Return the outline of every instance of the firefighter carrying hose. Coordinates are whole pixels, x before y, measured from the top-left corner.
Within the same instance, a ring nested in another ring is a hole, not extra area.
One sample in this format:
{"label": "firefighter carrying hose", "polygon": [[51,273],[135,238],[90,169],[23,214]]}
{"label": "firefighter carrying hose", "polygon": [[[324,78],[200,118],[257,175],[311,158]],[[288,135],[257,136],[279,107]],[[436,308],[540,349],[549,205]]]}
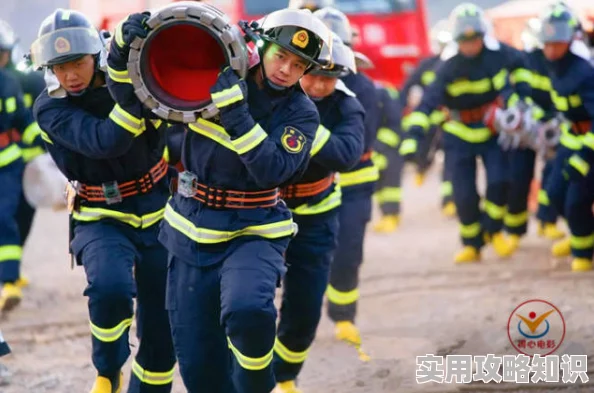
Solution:
{"label": "firefighter carrying hose", "polygon": [[[167,252],[158,242],[157,233],[169,195],[167,163],[162,159],[165,141],[164,133],[158,122],[142,121],[143,109],[139,102],[120,98],[135,94],[133,86],[119,78],[106,80],[106,56],[105,43],[99,32],[85,16],[73,10],[58,9],[42,22],[37,39],[30,48],[34,66],[45,69],[47,87],[34,103],[34,110],[47,148],[60,170],[71,182],[68,193],[71,231],[71,255],[84,267],[88,284],[84,292],[88,302],[93,353],[92,360],[98,374],[90,393],[118,393],[123,391],[121,369],[130,355],[129,332],[133,316],[133,297],[137,300],[137,333],[140,343],[134,362],[128,392],[171,392],[175,360],[167,312],[164,307],[167,267]],[[138,33],[133,18],[121,24],[113,42],[130,43]]]}
{"label": "firefighter carrying hose", "polygon": [[[23,102],[26,109],[30,111],[34,101],[45,87],[45,83],[42,74],[23,67],[23,63],[17,63],[18,59],[18,38],[12,28],[7,22],[0,20],[0,69],[6,70],[19,81],[23,94]],[[25,134],[21,135],[21,139],[20,143],[23,160],[25,165],[44,152],[44,147],[38,127],[30,127]],[[35,213],[35,210],[26,200],[22,191],[16,216],[19,232],[21,247],[23,247],[29,235]],[[28,284],[28,280],[21,274],[16,283],[21,289]]]}
{"label": "firefighter carrying hose", "polygon": [[594,198],[594,144],[594,134],[592,130],[592,120],[594,116],[594,69],[582,42],[575,39],[577,22],[575,16],[564,5],[557,5],[543,17],[540,38],[544,45],[543,51],[551,77],[553,89],[551,94],[556,110],[561,113],[567,121],[562,125],[562,134],[550,177],[544,186],[550,201],[566,219],[571,233],[571,237],[559,241],[553,245],[552,254],[557,257],[572,255],[572,270],[578,272],[591,270],[594,247],[594,219],[592,209]]}
{"label": "firefighter carrying hose", "polygon": [[[289,244],[286,254],[287,272],[284,281],[284,286],[273,365],[277,382],[277,393],[299,393],[295,381],[306,359],[321,316],[323,298],[328,284],[328,276],[337,241],[338,231],[338,211],[341,201],[341,191],[335,180],[335,174],[339,171],[347,171],[357,163],[363,151],[364,110],[354,95],[339,78],[356,70],[354,54],[335,34],[332,46],[332,68],[313,70],[301,79],[301,87],[315,103],[320,115],[321,122],[312,145],[311,159],[307,170],[299,180],[281,190],[281,195],[293,213],[293,218],[299,226],[299,231]],[[325,45],[319,60],[323,64],[328,56]]]}
{"label": "firefighter carrying hose", "polygon": [[[368,77],[361,73],[347,75],[341,79],[350,90],[354,92],[365,111],[364,152],[356,166],[350,170],[339,174],[339,181],[343,194],[339,215],[339,228],[338,246],[331,268],[329,285],[327,290],[328,304],[328,315],[336,324],[335,334],[337,338],[358,346],[361,341],[360,334],[354,323],[356,312],[356,306],[359,295],[358,286],[359,269],[363,260],[363,248],[367,222],[371,219],[372,198],[379,173],[371,158],[373,146],[379,126],[380,117],[376,87]],[[350,23],[345,14],[336,9],[328,7],[314,12],[348,47],[352,45],[353,33]]]}
{"label": "firefighter carrying hose", "polygon": [[[513,126],[504,121],[509,117],[499,115],[507,100],[516,96],[508,80],[513,77],[515,92],[518,97],[515,101],[526,102],[530,93],[530,87],[525,81],[530,76],[521,53],[496,40],[488,34],[488,25],[482,10],[474,4],[464,2],[451,12],[452,35],[457,45],[452,46],[452,52],[444,51],[442,66],[437,71],[436,78],[424,95],[421,104],[402,121],[409,138],[402,143],[400,152],[411,160],[417,153],[418,141],[422,140],[431,125],[429,115],[441,104],[449,110],[449,119],[443,124],[445,152],[451,155],[454,195],[454,199],[460,222],[460,233],[464,247],[455,255],[454,262],[459,263],[477,262],[481,257],[481,249],[487,240],[491,242],[496,253],[502,257],[509,257],[514,251],[513,245],[502,232],[508,186],[507,159],[495,136],[499,129]],[[479,198],[476,188],[476,159],[480,155],[487,171],[487,189],[483,212],[479,206]]]}

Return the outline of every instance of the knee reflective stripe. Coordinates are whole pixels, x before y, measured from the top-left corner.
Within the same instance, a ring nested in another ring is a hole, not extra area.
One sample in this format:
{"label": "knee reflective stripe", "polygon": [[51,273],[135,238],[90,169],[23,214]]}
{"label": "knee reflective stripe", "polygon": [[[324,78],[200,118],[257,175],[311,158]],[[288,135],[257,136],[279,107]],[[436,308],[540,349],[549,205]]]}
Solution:
{"label": "knee reflective stripe", "polygon": [[308,355],[309,349],[301,352],[297,352],[289,350],[286,346],[282,344],[278,338],[276,338],[274,346],[274,350],[281,359],[288,363],[296,364],[303,363],[306,359]]}
{"label": "knee reflective stripe", "polygon": [[27,127],[23,133],[22,140],[25,144],[30,145],[34,142],[35,138],[41,134],[41,130],[37,122],[33,122]]}
{"label": "knee reflective stripe", "polygon": [[95,325],[91,321],[90,324],[91,332],[94,337],[103,342],[113,342],[118,340],[126,331],[131,326],[132,322],[132,318],[130,318],[122,321],[116,326],[112,328],[101,328]]}
{"label": "knee reflective stripe", "polygon": [[235,231],[223,231],[197,227],[190,221],[177,212],[168,204],[165,209],[165,214],[164,218],[167,223],[175,229],[189,238],[198,243],[211,244],[226,242],[241,236],[257,236],[270,239],[275,239],[290,236],[295,232],[295,225],[291,219],[271,223],[262,225],[249,226]]}
{"label": "knee reflective stripe", "polygon": [[13,144],[8,147],[0,152],[0,168],[8,165],[12,163],[22,157],[22,150],[17,144]]}
{"label": "knee reflective stripe", "polygon": [[384,155],[380,153],[374,151],[372,154],[372,160],[374,164],[378,169],[380,171],[382,171],[386,169],[389,163],[387,157]]}
{"label": "knee reflective stripe", "polygon": [[377,192],[378,203],[396,203],[401,202],[402,192],[400,187],[386,187]]}
{"label": "knee reflective stripe", "polygon": [[320,125],[317,130],[312,147],[310,153],[311,156],[315,156],[327,142],[331,136],[331,132],[327,128],[322,125]]}
{"label": "knee reflective stripe", "polygon": [[480,128],[470,128],[464,125],[463,123],[455,121],[449,121],[444,123],[443,130],[458,137],[470,143],[482,143],[488,141],[493,135],[489,128],[484,127]]}
{"label": "knee reflective stripe", "polygon": [[18,245],[7,245],[3,246],[0,246],[0,263],[8,261],[20,260],[22,257],[22,247]]}
{"label": "knee reflective stripe", "polygon": [[137,378],[142,382],[146,384],[153,385],[161,385],[172,384],[174,377],[174,367],[170,371],[162,372],[154,372],[146,370],[139,365],[135,358],[132,367],[132,371]]}
{"label": "knee reflective stripe", "polygon": [[339,173],[339,183],[342,187],[346,187],[361,184],[378,181],[379,177],[379,171],[376,166],[372,166],[351,172],[343,173]]}
{"label": "knee reflective stripe", "polygon": [[430,127],[430,121],[429,117],[425,114],[421,112],[413,112],[403,118],[402,123],[402,127],[405,131],[414,126],[419,126],[426,130]]}
{"label": "knee reflective stripe", "polygon": [[310,206],[306,204],[298,207],[292,210],[293,213],[300,215],[309,215],[320,214],[331,210],[341,205],[342,194],[340,186],[337,185],[333,192],[317,204]]}
{"label": "knee reflective stripe", "polygon": [[547,193],[546,190],[540,189],[542,190],[539,190],[537,198],[539,204],[543,205],[544,206],[548,206],[550,205],[550,201]]}
{"label": "knee reflective stripe", "polygon": [[529,212],[525,211],[524,212],[516,214],[514,214],[506,213],[504,217],[504,224],[509,227],[518,227],[523,225],[527,223],[528,219],[528,213]]}
{"label": "knee reflective stripe", "polygon": [[573,234],[570,238],[571,247],[575,249],[586,249],[593,248],[594,246],[594,234],[587,236],[573,236]]}
{"label": "knee reflective stripe", "polygon": [[116,82],[121,83],[127,83],[132,84],[132,81],[127,70],[119,71],[114,69],[110,67],[108,67],[108,74],[111,79]]}
{"label": "knee reflective stripe", "polygon": [[506,210],[505,206],[500,206],[493,203],[485,199],[484,204],[484,210],[491,219],[495,220],[499,220],[503,219],[506,212]]}
{"label": "knee reflective stripe", "polygon": [[399,136],[396,132],[389,128],[385,127],[381,127],[378,131],[377,136],[377,140],[386,145],[390,147],[395,147],[399,144],[400,140]]}
{"label": "knee reflective stripe", "polygon": [[329,284],[326,291],[326,295],[329,301],[337,305],[347,305],[355,303],[359,298],[360,294],[358,288],[352,290],[347,292],[342,292],[337,290]]}
{"label": "knee reflective stripe", "polygon": [[453,193],[453,186],[451,181],[445,181],[443,182],[442,183],[440,189],[441,196],[444,197],[451,196]]}
{"label": "knee reflective stripe", "polygon": [[273,351],[272,349],[265,355],[259,358],[253,358],[243,355],[232,343],[229,337],[227,337],[228,345],[235,357],[241,367],[247,370],[256,371],[262,370],[269,366],[273,358]]}
{"label": "knee reflective stripe", "polygon": [[136,228],[147,228],[159,222],[164,217],[165,208],[159,210],[155,212],[140,216],[128,213],[124,213],[107,209],[97,208],[81,207],[79,211],[73,212],[73,218],[78,221],[91,222],[109,218],[123,222]]}
{"label": "knee reflective stripe", "polygon": [[22,148],[21,150],[23,159],[26,163],[29,162],[38,156],[45,153],[45,151],[42,147],[38,146],[30,148]]}
{"label": "knee reflective stripe", "polygon": [[146,128],[144,119],[139,119],[127,112],[118,104],[116,104],[110,113],[109,118],[119,126],[131,133],[136,137],[143,133]]}
{"label": "knee reflective stripe", "polygon": [[460,226],[460,233],[463,238],[473,238],[479,236],[481,232],[481,225],[478,221],[474,223],[466,225],[461,223]]}
{"label": "knee reflective stripe", "polygon": [[257,122],[253,128],[248,132],[236,139],[232,139],[231,142],[236,152],[241,155],[247,153],[255,148],[267,138],[267,134]]}
{"label": "knee reflective stripe", "polygon": [[568,162],[570,166],[576,169],[581,175],[585,177],[589,173],[590,169],[590,165],[578,155],[574,153],[570,158]]}

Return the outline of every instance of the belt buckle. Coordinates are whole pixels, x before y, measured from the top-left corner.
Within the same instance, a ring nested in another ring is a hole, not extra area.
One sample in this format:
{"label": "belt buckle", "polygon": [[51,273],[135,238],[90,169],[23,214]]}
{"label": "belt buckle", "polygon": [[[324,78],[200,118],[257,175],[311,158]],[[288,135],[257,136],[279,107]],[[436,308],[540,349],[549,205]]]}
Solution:
{"label": "belt buckle", "polygon": [[194,185],[197,181],[197,177],[194,173],[187,171],[182,171],[178,176],[178,181],[177,192],[184,197],[189,198],[193,197],[196,193],[196,189]]}
{"label": "belt buckle", "polygon": [[111,182],[107,182],[102,184],[102,188],[104,196],[105,196],[106,202],[109,205],[122,202],[122,198],[117,181],[113,181]]}

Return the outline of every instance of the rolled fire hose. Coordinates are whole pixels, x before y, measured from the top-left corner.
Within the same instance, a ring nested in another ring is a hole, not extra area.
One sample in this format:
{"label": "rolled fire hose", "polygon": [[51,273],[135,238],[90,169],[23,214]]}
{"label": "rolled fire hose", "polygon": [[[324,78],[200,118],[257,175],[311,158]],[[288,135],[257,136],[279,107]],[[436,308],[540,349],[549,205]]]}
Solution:
{"label": "rolled fire hose", "polygon": [[25,198],[30,205],[35,208],[65,208],[66,204],[64,196],[64,192],[66,188],[67,180],[65,176],[59,170],[49,153],[45,153],[37,157],[26,165],[23,176],[23,191]]}
{"label": "rolled fire hose", "polygon": [[511,107],[510,108],[499,110],[497,112],[496,118],[496,122],[497,128],[503,131],[513,131],[518,129],[521,123],[522,119],[522,114],[518,107]]}
{"label": "rolled fire hose", "polygon": [[138,37],[132,42],[127,67],[128,72],[136,93],[141,102],[159,117],[165,120],[187,123],[196,122],[200,117],[211,118],[219,112],[210,99],[210,89],[215,83],[219,73],[225,64],[231,67],[242,77],[246,77],[248,69],[248,48],[238,27],[230,24],[229,17],[213,6],[200,2],[184,1],[170,4],[153,12],[146,23],[150,30],[144,40]]}

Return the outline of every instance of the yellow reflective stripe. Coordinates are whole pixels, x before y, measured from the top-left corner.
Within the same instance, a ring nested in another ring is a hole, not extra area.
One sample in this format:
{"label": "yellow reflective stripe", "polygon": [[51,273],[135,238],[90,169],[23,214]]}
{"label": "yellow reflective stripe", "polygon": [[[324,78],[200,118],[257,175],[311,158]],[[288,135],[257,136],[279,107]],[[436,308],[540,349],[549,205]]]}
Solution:
{"label": "yellow reflective stripe", "polygon": [[429,117],[425,114],[421,112],[413,112],[403,118],[402,122],[402,126],[405,131],[409,129],[413,126],[419,126],[426,130],[430,127],[430,121]]}
{"label": "yellow reflective stripe", "polygon": [[232,343],[229,337],[227,337],[228,345],[235,357],[240,366],[245,369],[255,371],[262,370],[269,366],[273,358],[273,350],[271,349],[268,353],[263,356],[258,358],[254,358],[243,355]]}
{"label": "yellow reflective stripe", "polygon": [[122,48],[125,46],[125,41],[124,43],[122,31],[123,24],[127,19],[128,18],[121,20],[118,24],[116,28],[115,37],[116,42],[119,47]]}
{"label": "yellow reflective stripe", "polygon": [[505,214],[504,219],[504,224],[509,227],[518,227],[523,225],[527,223],[528,219],[528,213],[529,212],[525,211],[524,212],[516,214],[510,214],[509,212]]}
{"label": "yellow reflective stripe", "polygon": [[372,155],[372,160],[374,164],[378,169],[380,171],[382,171],[386,169],[388,165],[388,158],[384,155],[373,150]]}
{"label": "yellow reflective stripe", "polygon": [[41,130],[40,134],[42,139],[43,140],[48,143],[51,144],[53,144],[53,142],[50,138],[49,136],[45,131]]}
{"label": "yellow reflective stripe", "polygon": [[247,153],[255,148],[267,138],[267,134],[257,122],[254,127],[250,131],[238,138],[230,141],[232,144],[236,152],[241,155]]}
{"label": "yellow reflective stripe", "polygon": [[528,82],[531,86],[532,88],[547,91],[551,91],[552,89],[552,85],[551,81],[549,77],[538,74],[532,73],[532,78],[530,78]]}
{"label": "yellow reflective stripe", "polygon": [[484,210],[490,218],[494,219],[495,220],[499,220],[503,219],[503,218],[506,213],[506,207],[497,205],[490,201],[486,200],[484,202]]}
{"label": "yellow reflective stripe", "polygon": [[7,245],[3,246],[0,246],[0,263],[8,261],[20,260],[22,257],[22,247],[19,245]]}
{"label": "yellow reflective stripe", "polygon": [[340,173],[338,182],[341,187],[345,187],[377,181],[379,178],[379,172],[378,168],[374,166],[367,167],[362,169],[351,172],[344,173]]}
{"label": "yellow reflective stripe", "polygon": [[545,206],[549,206],[550,202],[547,192],[543,189],[542,189],[540,190],[539,190],[537,198],[538,203]]}
{"label": "yellow reflective stripe", "polygon": [[16,144],[13,144],[1,151],[0,152],[0,168],[8,165],[12,163],[22,157],[22,152],[20,147]]}
{"label": "yellow reflective stripe", "polygon": [[[502,69],[494,76],[492,80],[493,82],[493,86],[495,90],[501,90],[505,85],[507,80],[508,72],[506,69]],[[516,72],[519,72],[519,75],[523,75],[522,71],[528,74],[528,79],[530,76],[530,71],[529,71],[525,69],[517,69]]]}
{"label": "yellow reflective stripe", "polygon": [[221,108],[232,104],[241,101],[244,97],[243,93],[239,85],[234,85],[232,87],[216,93],[212,93],[211,96],[213,102],[217,108]]}
{"label": "yellow reflective stripe", "polygon": [[23,97],[23,101],[24,105],[26,108],[30,108],[32,106],[33,102],[33,98],[31,94],[27,93],[25,93]]}
{"label": "yellow reflective stripe", "polygon": [[570,238],[571,247],[575,249],[586,249],[594,247],[594,234],[587,236],[573,236],[573,234]]}
{"label": "yellow reflective stripe", "polygon": [[466,127],[463,123],[455,121],[449,121],[444,124],[443,129],[447,132],[452,134],[470,143],[482,143],[488,141],[493,135],[491,131],[487,127],[477,128],[472,128]]}
{"label": "yellow reflective stripe", "polygon": [[578,107],[582,105],[582,100],[580,96],[578,95],[572,95],[568,97],[568,99],[569,105],[572,107]]}
{"label": "yellow reflective stripe", "polygon": [[290,236],[294,233],[295,229],[292,219],[289,219],[268,224],[249,226],[233,231],[223,231],[197,227],[190,221],[178,213],[170,206],[170,205],[166,205],[164,219],[172,227],[197,243],[210,244],[225,242],[229,241],[241,236],[257,236],[270,239],[280,238]]}
{"label": "yellow reflective stripe", "polygon": [[446,86],[446,90],[450,96],[455,97],[465,94],[480,94],[485,93],[491,90],[491,83],[490,79],[487,78],[476,81],[470,81],[466,80],[454,82]]}
{"label": "yellow reflective stripe", "polygon": [[309,349],[299,352],[289,350],[285,345],[281,343],[279,339],[277,338],[274,345],[274,350],[281,359],[288,363],[295,364],[303,363],[307,358]]}
{"label": "yellow reflective stripe", "polygon": [[129,113],[124,110],[119,104],[116,104],[110,113],[109,118],[121,127],[125,129],[131,133],[136,137],[140,135],[146,129],[145,126],[144,119],[140,119],[135,117]]}
{"label": "yellow reflective stripe", "polygon": [[582,141],[579,136],[572,134],[567,126],[562,127],[562,133],[560,139],[560,144],[571,150],[580,150],[582,147]]}
{"label": "yellow reflective stripe", "polygon": [[451,181],[443,181],[440,186],[440,193],[442,197],[449,196],[453,194],[453,186]]}
{"label": "yellow reflective stripe", "polygon": [[15,112],[17,108],[17,104],[16,97],[7,97],[5,101],[5,109],[7,113],[11,113]]}
{"label": "yellow reflective stripe", "polygon": [[45,151],[42,147],[38,146],[34,146],[36,147],[26,148],[22,148],[21,150],[23,159],[26,163],[32,161],[32,160],[40,155],[45,153]]}
{"label": "yellow reflective stripe", "polygon": [[119,323],[118,325],[112,328],[101,328],[97,326],[90,322],[90,327],[92,335],[99,340],[103,342],[113,342],[118,340],[126,331],[130,327],[132,323],[132,318],[128,318]]}
{"label": "yellow reflective stripe", "polygon": [[435,125],[439,125],[443,123],[447,118],[447,116],[445,112],[440,110],[434,110],[430,115],[430,120],[431,124]]}
{"label": "yellow reflective stripe", "polygon": [[73,211],[73,218],[78,221],[89,222],[98,221],[104,219],[114,219],[136,228],[147,228],[159,222],[163,218],[164,214],[165,208],[159,210],[142,216],[138,216],[133,214],[120,212],[113,210],[99,208],[83,207],[78,211]]}
{"label": "yellow reflective stripe", "polygon": [[198,121],[194,123],[189,124],[189,129],[199,134],[209,138],[220,144],[230,150],[235,151],[235,148],[229,136],[224,128],[216,124],[203,119],[198,119]]}
{"label": "yellow reflective stripe", "polygon": [[508,100],[506,105],[509,107],[512,107],[516,105],[520,99],[519,95],[515,93],[511,94]]}
{"label": "yellow reflective stripe", "polygon": [[154,372],[146,370],[139,365],[135,358],[132,365],[132,371],[140,381],[149,385],[163,385],[172,384],[174,377],[174,368],[168,371],[164,372]]}
{"label": "yellow reflective stripe", "polygon": [[433,71],[426,71],[422,74],[421,79],[421,81],[422,85],[426,86],[432,83],[436,78],[436,73]]}
{"label": "yellow reflective stripe", "polygon": [[385,187],[377,192],[377,198],[379,203],[396,203],[401,202],[402,196],[402,191],[400,187]]}
{"label": "yellow reflective stripe", "polygon": [[530,84],[533,78],[532,72],[527,69],[523,68],[518,68],[511,72],[511,78],[513,82],[513,83],[517,84],[522,82]]}
{"label": "yellow reflective stripe", "polygon": [[22,139],[24,143],[29,145],[33,143],[36,137],[40,135],[41,134],[41,130],[37,122],[33,122],[27,127],[23,133]]}
{"label": "yellow reflective stripe", "polygon": [[378,141],[379,141],[386,145],[391,147],[395,147],[399,144],[400,140],[399,136],[396,132],[389,128],[385,127],[381,127],[378,131],[377,136]]}
{"label": "yellow reflective stripe", "polygon": [[354,289],[350,291],[344,292],[339,291],[329,284],[326,291],[326,295],[329,301],[337,305],[348,305],[354,303],[359,299],[360,295],[358,288]]}
{"label": "yellow reflective stripe", "polygon": [[327,128],[320,124],[317,130],[312,147],[310,153],[312,157],[316,155],[322,148],[327,142],[330,139],[331,133]]}
{"label": "yellow reflective stripe", "polygon": [[162,157],[166,162],[169,162],[170,160],[169,150],[167,146],[165,146]]}
{"label": "yellow reflective stripe", "polygon": [[160,127],[163,123],[163,121],[159,119],[153,119],[149,121],[154,125],[155,129],[159,129]]}
{"label": "yellow reflective stripe", "polygon": [[571,166],[577,170],[580,174],[585,177],[589,172],[590,170],[590,165],[578,155],[574,154],[570,158],[568,162],[570,166]]}
{"label": "yellow reflective stripe", "polygon": [[127,83],[132,84],[132,81],[129,75],[129,74],[128,70],[124,70],[122,71],[116,70],[108,66],[108,74],[111,79],[116,82],[121,83]]}
{"label": "yellow reflective stripe", "polygon": [[593,133],[589,133],[585,135],[581,138],[582,147],[583,146],[584,146],[592,150],[594,150],[594,135]]}
{"label": "yellow reflective stripe", "polygon": [[417,141],[413,139],[405,139],[402,143],[399,149],[399,154],[401,155],[405,155],[411,153],[415,153],[417,150]]}
{"label": "yellow reflective stripe", "polygon": [[481,232],[481,225],[478,221],[474,223],[468,225],[460,224],[460,228],[459,228],[461,236],[464,238],[473,238],[479,236]]}
{"label": "yellow reflective stripe", "polygon": [[312,215],[324,213],[333,209],[340,206],[341,202],[342,194],[340,186],[336,184],[334,191],[321,201],[314,205],[310,205],[306,204],[299,206],[295,209],[291,209],[294,214],[303,215]]}

